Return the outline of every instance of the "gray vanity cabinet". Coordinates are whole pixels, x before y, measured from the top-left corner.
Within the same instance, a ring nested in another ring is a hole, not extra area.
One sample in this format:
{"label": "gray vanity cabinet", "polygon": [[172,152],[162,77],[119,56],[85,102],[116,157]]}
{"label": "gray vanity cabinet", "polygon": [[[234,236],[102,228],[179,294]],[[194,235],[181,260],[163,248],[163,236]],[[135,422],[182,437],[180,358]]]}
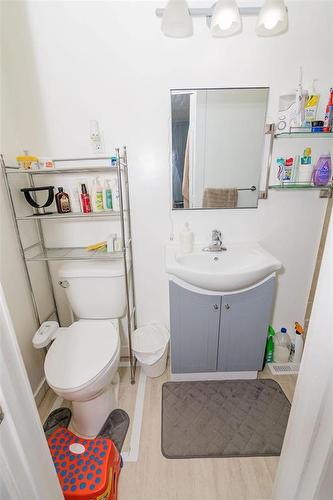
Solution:
{"label": "gray vanity cabinet", "polygon": [[266,343],[267,331],[271,316],[275,285],[275,278],[271,278],[260,286],[245,292],[221,296],[202,294],[190,291],[170,281],[170,319],[171,341],[171,373],[193,373],[221,371],[256,371],[262,368]]}
{"label": "gray vanity cabinet", "polygon": [[179,373],[204,372],[216,371],[216,359],[218,348],[219,327],[220,317],[221,297],[196,293],[192,292],[177,285],[171,281],[170,284],[170,312],[171,347],[172,373]]}

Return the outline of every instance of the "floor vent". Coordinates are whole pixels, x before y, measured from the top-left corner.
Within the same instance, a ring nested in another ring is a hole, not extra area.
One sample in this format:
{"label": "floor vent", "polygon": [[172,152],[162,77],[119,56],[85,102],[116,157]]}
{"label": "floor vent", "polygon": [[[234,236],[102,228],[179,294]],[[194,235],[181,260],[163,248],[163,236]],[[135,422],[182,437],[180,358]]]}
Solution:
{"label": "floor vent", "polygon": [[297,363],[287,362],[289,363],[268,363],[270,370],[273,375],[287,375],[298,374],[300,365]]}

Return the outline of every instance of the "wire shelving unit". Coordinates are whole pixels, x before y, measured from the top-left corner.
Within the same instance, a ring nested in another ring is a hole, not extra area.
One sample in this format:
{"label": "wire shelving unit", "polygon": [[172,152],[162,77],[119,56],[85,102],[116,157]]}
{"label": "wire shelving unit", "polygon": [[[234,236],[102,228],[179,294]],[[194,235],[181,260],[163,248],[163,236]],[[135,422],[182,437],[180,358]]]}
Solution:
{"label": "wire shelving unit", "polygon": [[[0,156],[1,167],[8,196],[10,208],[20,252],[23,260],[25,272],[27,278],[36,320],[39,326],[46,320],[55,314],[59,322],[59,314],[50,270],[49,261],[96,261],[123,260],[127,308],[126,310],[131,384],[135,383],[136,362],[132,349],[132,333],[136,326],[136,312],[134,286],[130,205],[129,192],[127,152],[125,145],[122,152],[116,147],[116,166],[112,166],[111,156],[97,157],[91,157],[61,158],[52,160],[56,164],[69,162],[79,164],[79,167],[60,167],[45,169],[24,169],[14,166],[6,165],[3,155]],[[18,215],[15,206],[12,186],[10,180],[11,175],[23,175],[27,176],[30,187],[35,187],[35,177],[47,175],[80,174],[106,173],[113,173],[117,175],[119,196],[119,211],[109,211],[98,213],[76,213],[60,214],[56,213],[42,214],[36,212],[30,215]],[[88,221],[107,220],[119,220],[122,243],[122,251],[109,252],[97,250],[89,251],[84,248],[48,248],[45,244],[42,221]],[[48,281],[53,301],[54,308],[48,318],[41,318],[28,265],[31,262],[45,262],[46,266]],[[24,221],[33,222],[36,226],[38,238],[37,242],[24,248],[18,223]],[[92,161],[110,162],[110,166],[89,165]]]}

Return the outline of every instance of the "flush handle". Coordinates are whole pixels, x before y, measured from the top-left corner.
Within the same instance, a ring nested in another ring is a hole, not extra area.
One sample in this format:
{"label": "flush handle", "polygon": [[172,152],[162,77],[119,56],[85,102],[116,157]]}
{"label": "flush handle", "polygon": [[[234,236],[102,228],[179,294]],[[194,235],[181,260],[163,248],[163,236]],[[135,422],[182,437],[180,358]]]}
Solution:
{"label": "flush handle", "polygon": [[225,304],[225,309],[228,310],[230,309],[230,305],[229,304]]}
{"label": "flush handle", "polygon": [[57,283],[63,288],[67,288],[71,285],[70,284],[67,280],[62,280]]}
{"label": "flush handle", "polygon": [[218,304],[214,304],[213,307],[214,310],[218,310],[219,308]]}

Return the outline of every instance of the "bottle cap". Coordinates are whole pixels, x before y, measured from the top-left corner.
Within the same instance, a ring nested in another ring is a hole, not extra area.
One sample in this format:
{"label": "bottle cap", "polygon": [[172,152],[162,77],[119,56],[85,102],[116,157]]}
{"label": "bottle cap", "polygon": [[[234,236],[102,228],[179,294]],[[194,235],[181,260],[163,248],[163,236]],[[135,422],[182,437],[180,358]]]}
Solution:
{"label": "bottle cap", "polygon": [[287,331],[287,329],[283,327],[282,329],[281,327],[281,333],[286,333]]}

